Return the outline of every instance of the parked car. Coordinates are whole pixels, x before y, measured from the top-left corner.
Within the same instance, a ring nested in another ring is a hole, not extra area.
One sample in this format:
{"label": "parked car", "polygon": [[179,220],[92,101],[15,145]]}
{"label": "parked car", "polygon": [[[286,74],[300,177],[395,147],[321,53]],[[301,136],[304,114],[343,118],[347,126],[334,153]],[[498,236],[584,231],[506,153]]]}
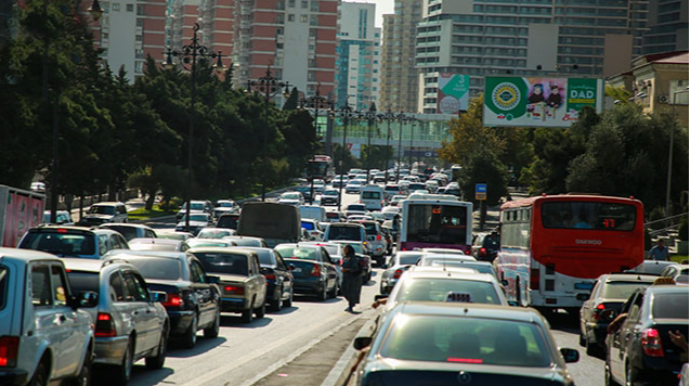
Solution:
{"label": "parked car", "polygon": [[205,228],[200,231],[196,237],[198,239],[221,239],[228,236],[232,236],[236,235],[236,231],[231,229],[219,228]]}
{"label": "parked car", "polygon": [[94,322],[88,312],[82,309],[94,307],[98,302],[98,295],[93,292],[75,293],[68,283],[63,262],[54,256],[43,252],[10,248],[0,248],[0,332],[0,383],[12,385],[46,385],[66,381],[88,386],[91,380],[91,370],[95,349],[95,338],[92,326]]}
{"label": "parked car", "polygon": [[[210,215],[211,213],[209,209],[208,205],[206,201],[198,200],[192,200],[190,203],[190,213],[201,212],[206,213]],[[176,219],[178,222],[182,220],[187,212],[187,204],[186,202],[182,204],[180,209],[176,215]]]}
{"label": "parked car", "polygon": [[120,223],[127,222],[129,220],[125,204],[120,202],[101,202],[91,206],[84,217],[79,221],[78,225],[83,226],[96,226],[105,223]]}
{"label": "parked car", "polygon": [[106,261],[123,261],[134,266],[145,279],[149,288],[154,291],[166,292],[166,301],[162,304],[166,309],[170,323],[170,337],[179,339],[182,346],[189,349],[196,345],[198,331],[203,329],[205,338],[216,338],[220,330],[220,300],[219,277],[207,275],[201,263],[197,258],[190,254],[174,252],[140,252],[123,253],[108,256]]}
{"label": "parked car", "polygon": [[136,251],[182,251],[183,242],[178,240],[155,238],[137,238],[129,241],[129,250]]}
{"label": "parked car", "polygon": [[380,293],[385,295],[390,293],[404,272],[412,266],[416,265],[424,253],[420,251],[399,251],[394,255],[392,256],[387,264],[382,268],[386,269],[381,273],[380,286]]}
{"label": "parked car", "polygon": [[277,203],[297,206],[305,204],[305,199],[303,195],[299,192],[288,192],[281,194],[279,199]]}
{"label": "parked car", "polygon": [[166,292],[152,292],[141,275],[133,265],[115,261],[105,264],[101,261],[69,258],[63,260],[67,270],[67,277],[72,289],[79,292],[88,291],[98,294],[98,304],[91,308],[84,308],[95,322],[95,354],[94,365],[108,365],[103,370],[117,385],[124,385],[130,381],[133,363],[145,357],[146,367],[153,370],[162,368],[166,359],[168,335],[170,325],[166,311],[162,304],[167,298]]}
{"label": "parked car", "polygon": [[339,203],[339,191],[334,189],[326,189],[323,193],[321,200],[321,205],[338,205]]}
{"label": "parked car", "polygon": [[108,229],[116,231],[120,233],[128,242],[135,238],[156,238],[157,236],[156,232],[151,228],[145,225],[141,224],[119,223],[105,223],[107,224],[100,225],[99,228],[104,229]]}
{"label": "parked car", "polygon": [[243,249],[255,252],[259,259],[260,269],[266,280],[267,293],[266,297],[272,311],[278,312],[284,307],[291,307],[293,302],[294,292],[293,286],[294,282],[294,278],[291,271],[291,267],[285,262],[281,255],[270,248],[248,247],[242,247]]}
{"label": "parked car", "polygon": [[497,233],[479,233],[474,237],[471,249],[471,254],[478,260],[491,262],[495,259],[500,248],[500,238]]}
{"label": "parked car", "polygon": [[[624,304],[621,312],[627,315],[620,328],[607,336],[606,347],[605,380],[608,384],[635,385],[643,384],[672,385],[677,384],[679,374],[684,362],[681,358],[682,350],[671,341],[669,332],[681,331],[687,334],[688,328],[688,309],[689,299],[688,287],[683,285],[653,285],[648,287],[637,289]],[[601,315],[610,321],[617,313],[613,310]]]}
{"label": "parked car", "polygon": [[326,214],[328,222],[330,223],[335,222],[340,222],[344,220],[339,212],[327,212]]}
{"label": "parked car", "polygon": [[588,300],[584,302],[580,310],[580,338],[580,345],[586,348],[586,354],[595,356],[605,348],[605,341],[610,320],[603,319],[601,314],[607,310],[621,311],[624,303],[636,289],[651,285],[657,277],[652,275],[630,274],[606,274],[600,276],[594,284],[592,291]]}
{"label": "parked car", "polygon": [[329,254],[325,248],[317,246],[290,244],[280,244],[273,249],[283,257],[286,264],[294,266],[292,272],[294,279],[294,292],[316,295],[317,299],[322,301],[328,298],[335,298],[339,291],[339,286],[336,269],[330,258]]}
{"label": "parked car", "polygon": [[319,241],[317,242],[300,242],[299,245],[311,245],[318,246],[322,247],[326,249],[330,257],[332,262],[336,268],[339,286],[339,290],[342,290],[343,274],[341,268],[343,261],[344,252],[343,250],[345,245],[336,243],[327,243]]}
{"label": "parked car", "polygon": [[220,278],[221,298],[221,312],[241,313],[243,322],[250,324],[253,320],[255,314],[257,318],[264,318],[266,310],[266,279],[260,271],[260,265],[257,254],[252,251],[239,248],[224,248],[202,247],[188,250],[187,253],[193,255],[202,263],[206,272],[216,275]]}
{"label": "parked car", "polygon": [[222,228],[236,230],[239,222],[239,214],[226,214],[221,215],[218,219],[216,223],[216,228]]}
{"label": "parked car", "polygon": [[[548,322],[534,309],[505,307],[497,305],[463,303],[459,305],[447,302],[432,303],[408,303],[399,305],[383,316],[375,335],[365,334],[356,337],[353,344],[356,349],[371,348],[368,352],[362,353],[363,359],[357,363],[353,381],[358,385],[395,385],[400,386],[423,385],[531,385],[573,386],[574,382],[566,367],[566,362],[577,362],[580,354],[574,349],[558,348],[550,330]],[[453,296],[461,300],[463,296]]]}
{"label": "parked car", "polygon": [[401,216],[401,211],[403,210],[399,207],[393,206],[390,206],[383,208],[382,213],[381,211],[384,220],[392,220],[397,216]]}
{"label": "parked car", "polygon": [[91,229],[83,227],[45,226],[31,229],[26,233],[19,243],[18,248],[25,249],[32,249],[50,253],[60,257],[74,257],[96,259],[100,259],[107,253],[112,250],[119,249],[129,249],[129,245],[123,236],[118,232],[112,230],[102,229]]}
{"label": "parked car", "polygon": [[673,279],[677,283],[688,284],[689,268],[688,264],[683,264],[681,265],[670,265],[665,268],[660,274],[661,277],[665,277]]}
{"label": "parked car", "polygon": [[[69,211],[65,210],[58,210],[56,213],[56,220],[55,225],[75,225],[71,215]],[[51,214],[50,210],[43,211],[43,216],[42,223],[47,224],[51,224],[50,220]]]}
{"label": "parked car", "polygon": [[302,186],[298,186],[295,190],[303,196],[304,200],[311,200],[312,195],[311,194],[311,186],[309,185],[300,185]]}
{"label": "parked car", "polygon": [[393,197],[398,196],[403,196],[403,191],[400,185],[398,184],[388,184],[383,188],[386,198],[390,201]]}
{"label": "parked car", "polygon": [[186,225],[186,214],[181,218],[180,222],[176,225],[175,230],[178,231],[189,232],[196,236],[203,229],[212,225],[211,217],[208,213],[202,212],[191,212],[191,214],[189,217],[189,226]]}
{"label": "parked car", "polygon": [[386,181],[386,179],[385,172],[379,172],[374,175],[373,182],[378,184],[379,183],[385,183]]}

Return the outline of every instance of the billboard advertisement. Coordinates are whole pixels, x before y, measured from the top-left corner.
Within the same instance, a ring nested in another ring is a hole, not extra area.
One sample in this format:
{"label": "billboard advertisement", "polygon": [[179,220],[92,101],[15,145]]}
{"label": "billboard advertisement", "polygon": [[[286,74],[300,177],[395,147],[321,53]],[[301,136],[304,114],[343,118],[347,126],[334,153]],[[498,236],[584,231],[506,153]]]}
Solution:
{"label": "billboard advertisement", "polygon": [[542,127],[567,128],[574,122],[578,120],[579,111],[585,106],[591,106],[601,113],[603,106],[603,81],[598,79],[584,78],[562,78],[540,77],[531,78],[513,77],[486,77],[485,84],[483,119],[485,126]]}
{"label": "billboard advertisement", "polygon": [[458,114],[459,111],[467,111],[469,99],[470,79],[469,75],[462,75],[446,73],[439,73],[438,79],[437,108],[439,114]]}

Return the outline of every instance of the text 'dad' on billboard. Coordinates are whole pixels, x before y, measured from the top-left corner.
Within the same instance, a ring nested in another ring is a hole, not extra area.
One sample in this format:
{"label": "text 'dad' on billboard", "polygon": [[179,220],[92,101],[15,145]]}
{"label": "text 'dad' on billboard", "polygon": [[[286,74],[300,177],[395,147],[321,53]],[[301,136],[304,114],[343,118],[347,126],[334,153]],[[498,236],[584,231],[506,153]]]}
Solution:
{"label": "text 'dad' on billboard", "polygon": [[577,121],[580,110],[585,106],[592,106],[599,114],[603,107],[603,81],[599,79],[583,78],[562,78],[540,77],[529,78],[515,77],[486,77],[485,84],[483,119],[485,126],[543,127],[562,128],[570,127],[573,122]]}
{"label": "text 'dad' on billboard", "polygon": [[462,75],[447,73],[439,73],[438,80],[438,91],[437,95],[438,107],[438,113],[443,114],[458,114],[459,111],[467,111],[469,101],[470,79],[469,75]]}

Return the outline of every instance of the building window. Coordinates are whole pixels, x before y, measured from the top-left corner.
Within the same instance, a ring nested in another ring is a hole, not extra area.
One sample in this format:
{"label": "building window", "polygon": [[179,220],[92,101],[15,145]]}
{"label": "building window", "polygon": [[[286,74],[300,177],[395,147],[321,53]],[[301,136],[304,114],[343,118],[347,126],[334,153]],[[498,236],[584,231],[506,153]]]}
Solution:
{"label": "building window", "polygon": [[135,58],[140,59],[144,58],[144,51],[141,49],[136,49],[135,52]]}
{"label": "building window", "polygon": [[314,67],[318,66],[316,64],[316,60],[314,59],[309,59],[309,67]]}
{"label": "building window", "polygon": [[140,73],[144,72],[143,71],[143,62],[137,61],[135,64],[135,72]]}
{"label": "building window", "polygon": [[118,3],[113,3],[112,6],[112,10],[115,11],[120,11],[120,4]]}
{"label": "building window", "polygon": [[279,27],[277,28],[276,29],[276,35],[283,35],[284,31],[283,28]]}
{"label": "building window", "polygon": [[102,39],[105,40],[109,39],[109,33],[102,33]]}
{"label": "building window", "polygon": [[309,6],[309,1],[307,0],[302,0],[301,3],[301,8],[303,9],[307,9]]}
{"label": "building window", "polygon": [[144,8],[144,6],[142,5],[137,5],[137,15],[145,15]]}
{"label": "building window", "polygon": [[133,12],[134,10],[134,5],[132,4],[126,4],[126,11],[129,12]]}
{"label": "building window", "polygon": [[142,35],[136,35],[135,40],[138,41],[142,41],[143,37]]}
{"label": "building window", "polygon": [[314,81],[316,77],[315,76],[315,72],[313,71],[309,71],[308,74],[308,80],[310,81]]}
{"label": "building window", "polygon": [[285,10],[285,4],[284,0],[278,0],[276,4],[276,9],[281,10]]}
{"label": "building window", "polygon": [[276,43],[276,48],[279,49],[283,49],[284,47],[283,43]]}
{"label": "building window", "polygon": [[290,8],[294,8],[295,6],[296,0],[290,0],[288,1],[288,5]]}
{"label": "building window", "polygon": [[312,0],[310,4],[311,4],[311,9],[310,7],[311,12],[319,12],[319,8],[318,1],[314,0]]}
{"label": "building window", "polygon": [[304,14],[303,14],[301,15],[300,16],[300,22],[305,23],[307,23],[309,19],[308,20],[308,15]]}
{"label": "building window", "polygon": [[138,20],[137,18],[136,25],[138,27],[143,27],[144,25],[144,19],[139,18]]}
{"label": "building window", "polygon": [[313,28],[310,28],[309,31],[309,36],[312,37],[316,37],[317,35],[317,29]]}
{"label": "building window", "polygon": [[318,17],[315,15],[311,15],[310,18],[310,25],[314,26],[318,26]]}
{"label": "building window", "polygon": [[293,14],[289,14],[288,17],[288,22],[294,22],[295,20],[295,15]]}

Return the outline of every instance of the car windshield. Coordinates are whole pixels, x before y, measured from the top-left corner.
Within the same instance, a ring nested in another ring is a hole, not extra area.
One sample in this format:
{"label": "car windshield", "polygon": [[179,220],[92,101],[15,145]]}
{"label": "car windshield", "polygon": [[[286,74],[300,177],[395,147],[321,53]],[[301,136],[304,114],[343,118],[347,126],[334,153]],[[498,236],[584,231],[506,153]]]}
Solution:
{"label": "car windshield", "polygon": [[309,260],[316,260],[318,255],[317,254],[317,249],[315,248],[294,247],[290,246],[286,246],[282,247],[276,248],[276,251],[280,253],[284,258],[291,258]]}
{"label": "car windshield", "polygon": [[332,190],[328,190],[324,192],[324,195],[332,196],[336,196],[338,195],[338,191]]}
{"label": "car windshield", "polygon": [[230,208],[234,206],[234,203],[230,202],[221,202],[217,204],[217,207],[221,207]]}
{"label": "car windshield", "polygon": [[354,240],[359,241],[362,237],[361,232],[361,228],[357,227],[341,226],[337,226],[331,225],[328,230],[328,240]]}
{"label": "car windshield", "polygon": [[91,272],[81,271],[67,270],[67,275],[72,293],[79,294],[77,293],[88,291],[99,293],[99,282],[100,276],[98,272]]}
{"label": "car windshield", "polygon": [[7,301],[7,296],[8,292],[7,286],[9,282],[8,273],[8,269],[4,266],[0,266],[0,310],[4,308]]}
{"label": "car windshield", "polygon": [[[204,214],[192,214],[190,217],[190,221],[207,222],[208,222],[208,216]],[[186,221],[186,215],[184,215],[181,220],[182,221]]]}
{"label": "car windshield", "polygon": [[537,367],[549,367],[552,362],[549,357],[549,350],[543,340],[543,335],[536,324],[507,320],[456,317],[452,316],[408,315],[403,314],[397,316],[392,324],[379,353],[381,357],[402,360],[481,364],[504,366]]}
{"label": "car windshield", "polygon": [[683,319],[687,321],[689,309],[689,295],[687,291],[683,293],[661,293],[655,294],[652,303],[652,314],[654,318],[665,319]]}
{"label": "car windshield", "polygon": [[377,200],[381,199],[381,193],[377,191],[365,191],[361,193],[361,198],[364,199],[373,199]]}
{"label": "car windshield", "polygon": [[417,278],[415,279],[404,280],[396,299],[395,302],[410,301],[426,301],[441,302],[452,301],[452,294],[459,294],[464,296],[465,302],[487,304],[501,304],[500,299],[492,283],[481,281],[453,279],[451,278]]}
{"label": "car windshield", "polygon": [[248,273],[248,258],[246,255],[225,253],[193,253],[201,262],[207,272],[212,273],[237,274],[246,276]]}
{"label": "car windshield", "polygon": [[349,205],[347,208],[347,210],[354,211],[364,211],[366,210],[364,205]]}
{"label": "car windshield", "polygon": [[589,229],[613,231],[631,231],[635,228],[636,220],[636,209],[633,205],[602,202],[588,202],[566,201],[564,202],[547,202],[542,205],[541,214],[543,226],[548,229]]}
{"label": "car windshield", "polygon": [[95,250],[94,237],[92,234],[72,233],[63,233],[58,230],[55,232],[29,232],[19,248],[37,250],[63,256],[95,255]]}
{"label": "car windshield", "polygon": [[436,243],[462,245],[467,243],[467,206],[449,205],[430,203],[420,203],[409,205],[407,216],[407,242]]}
{"label": "car windshield", "polygon": [[281,198],[286,199],[290,199],[295,200],[299,199],[299,193],[286,193],[282,195]]}
{"label": "car windshield", "polygon": [[128,259],[129,263],[135,266],[145,279],[156,280],[168,280],[175,281],[181,279],[181,264],[179,260],[166,258],[138,258],[134,259]]}
{"label": "car windshield", "polygon": [[126,226],[110,225],[105,228],[110,229],[118,232],[124,236],[127,241],[129,241],[135,238],[139,237],[137,228]]}
{"label": "car windshield", "polygon": [[95,205],[90,208],[88,213],[91,214],[104,214],[111,215],[115,214],[115,207],[113,206],[99,205]]}
{"label": "car windshield", "polygon": [[603,289],[602,293],[601,298],[610,299],[619,299],[624,300],[628,299],[633,292],[640,287],[648,286],[652,283],[636,282],[620,282],[607,282]]}
{"label": "car windshield", "polygon": [[256,252],[258,256],[260,264],[261,265],[275,265],[275,258],[272,252],[267,250],[265,251],[258,251]]}
{"label": "car windshield", "polygon": [[415,265],[417,262],[422,256],[422,254],[404,254],[406,255],[402,255],[399,257],[399,261],[400,265]]}
{"label": "car windshield", "polygon": [[206,239],[220,239],[226,236],[229,236],[233,234],[233,232],[223,230],[219,230],[215,229],[213,230],[204,230],[200,231],[197,237],[197,238]]}
{"label": "car windshield", "polygon": [[[206,209],[205,204],[201,203],[191,203],[191,209],[192,211],[197,210],[202,211]],[[183,208],[186,209],[186,206]]]}

